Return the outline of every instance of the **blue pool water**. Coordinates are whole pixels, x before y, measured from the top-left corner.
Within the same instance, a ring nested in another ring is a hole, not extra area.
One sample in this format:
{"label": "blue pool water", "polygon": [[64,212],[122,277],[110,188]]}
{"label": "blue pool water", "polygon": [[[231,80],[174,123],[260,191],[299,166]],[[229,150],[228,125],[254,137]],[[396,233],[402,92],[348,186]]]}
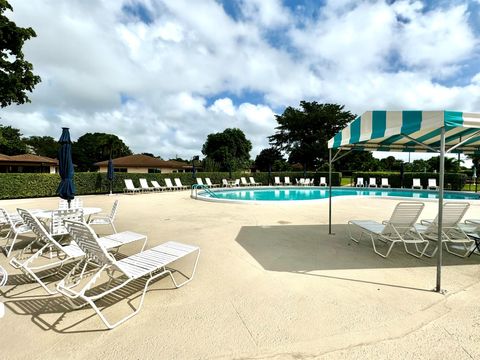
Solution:
{"label": "blue pool water", "polygon": [[[309,200],[316,200],[328,198],[329,194],[328,189],[291,187],[289,188],[233,189],[214,191],[215,196],[205,192],[199,192],[200,196],[212,199],[254,201],[286,201]],[[391,189],[367,189],[345,188],[332,188],[332,197],[343,196],[370,196],[393,197],[398,197],[418,199],[437,199],[437,191],[417,190]],[[452,192],[444,191],[444,199],[471,200],[476,200],[480,199],[479,195],[471,193]]]}

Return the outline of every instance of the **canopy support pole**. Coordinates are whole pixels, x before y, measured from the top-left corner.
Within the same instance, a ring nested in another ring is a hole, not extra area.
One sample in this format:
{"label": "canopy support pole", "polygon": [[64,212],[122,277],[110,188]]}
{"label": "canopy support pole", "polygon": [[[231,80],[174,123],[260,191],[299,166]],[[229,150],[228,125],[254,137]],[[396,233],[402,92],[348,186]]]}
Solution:
{"label": "canopy support pole", "polygon": [[480,131],[478,131],[469,136],[462,140],[462,137],[460,137],[460,142],[450,148],[446,151],[447,153],[450,152],[459,147],[470,140],[471,139],[477,137],[479,134],[480,136]]}
{"label": "canopy support pole", "polygon": [[332,223],[332,203],[331,205],[332,199],[332,150],[333,149],[329,148],[329,182],[328,180],[329,188],[329,235],[332,235],[331,227]]}
{"label": "canopy support pole", "polygon": [[442,252],[443,246],[442,242],[443,224],[443,208],[444,186],[444,169],[445,147],[445,129],[443,126],[441,129],[440,154],[440,164],[439,169],[440,175],[439,179],[438,200],[438,227],[437,256],[437,263],[436,286],[435,291],[441,293],[441,278],[442,256]]}

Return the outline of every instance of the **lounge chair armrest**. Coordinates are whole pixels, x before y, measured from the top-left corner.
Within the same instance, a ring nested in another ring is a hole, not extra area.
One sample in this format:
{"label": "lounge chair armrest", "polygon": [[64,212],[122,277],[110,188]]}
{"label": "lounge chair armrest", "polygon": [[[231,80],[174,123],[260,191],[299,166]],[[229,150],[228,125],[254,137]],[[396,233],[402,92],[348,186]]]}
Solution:
{"label": "lounge chair armrest", "polygon": [[425,219],[420,221],[421,225],[429,225],[433,223],[433,220],[429,219]]}

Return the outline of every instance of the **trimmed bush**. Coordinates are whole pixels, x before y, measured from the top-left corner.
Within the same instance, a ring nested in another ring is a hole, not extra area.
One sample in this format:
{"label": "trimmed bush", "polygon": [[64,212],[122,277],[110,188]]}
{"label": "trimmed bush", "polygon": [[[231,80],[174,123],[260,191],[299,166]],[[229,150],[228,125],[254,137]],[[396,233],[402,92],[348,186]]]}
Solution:
{"label": "trimmed bush", "polygon": [[[388,178],[390,185],[395,188],[401,188],[401,178],[400,173],[396,172],[354,172],[352,176],[354,180],[355,185],[358,177],[363,177],[365,185],[368,185],[369,177],[376,177],[378,186],[381,182],[381,178]],[[438,186],[439,182],[439,174],[435,173],[413,172],[415,173],[406,172],[404,175],[403,188],[411,188],[413,183],[413,178],[419,178],[424,189],[426,189],[428,185],[428,179],[435,178]],[[445,173],[445,188],[447,189],[459,191],[463,189],[467,179],[466,175],[462,173]]]}
{"label": "trimmed bush", "polygon": [[[57,196],[56,191],[60,181],[60,176],[56,174],[30,173],[0,173],[0,199],[6,199]],[[155,173],[115,173],[113,184],[113,192],[118,193],[123,192],[124,187],[124,179],[132,179],[135,185],[139,187],[139,178],[145,178],[149,181],[156,180],[162,185],[164,185],[164,178],[180,178],[183,185],[191,186],[196,183],[196,179],[192,178],[192,173],[167,173],[163,174]],[[108,193],[110,189],[110,184],[106,177],[107,173],[91,172],[80,172],[74,174],[74,180],[76,188],[76,195],[99,194]],[[211,172],[200,172],[195,175],[202,178],[209,177],[213,183],[221,184],[222,178],[229,178],[229,173]],[[231,178],[236,178],[253,176],[256,182],[261,182],[268,185],[268,173],[258,173],[246,174],[238,172],[233,172]],[[271,172],[271,182],[273,182],[274,176],[279,176],[283,179],[284,176],[290,176],[292,183],[297,178],[303,177],[303,172]],[[315,179],[317,185],[321,176],[325,176],[328,180],[328,173],[319,173],[307,172],[307,177]],[[341,173],[332,173],[332,185],[336,186],[340,185],[341,177]]]}

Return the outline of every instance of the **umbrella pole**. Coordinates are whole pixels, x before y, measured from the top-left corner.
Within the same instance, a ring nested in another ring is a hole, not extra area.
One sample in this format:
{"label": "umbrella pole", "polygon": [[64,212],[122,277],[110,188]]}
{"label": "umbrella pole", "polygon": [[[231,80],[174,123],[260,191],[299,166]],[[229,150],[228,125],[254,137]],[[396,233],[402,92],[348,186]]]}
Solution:
{"label": "umbrella pole", "polygon": [[110,181],[110,197],[112,194],[112,181]]}
{"label": "umbrella pole", "polygon": [[332,221],[332,150],[330,147],[329,152],[329,234],[332,235],[331,225]]}
{"label": "umbrella pole", "polygon": [[443,246],[442,242],[443,222],[443,208],[444,186],[444,168],[445,146],[445,129],[443,126],[441,129],[440,160],[440,164],[439,169],[440,175],[439,180],[438,199],[438,240],[437,244],[438,248],[437,253],[437,264],[436,285],[435,292],[441,292],[441,278],[442,256],[442,252]]}

